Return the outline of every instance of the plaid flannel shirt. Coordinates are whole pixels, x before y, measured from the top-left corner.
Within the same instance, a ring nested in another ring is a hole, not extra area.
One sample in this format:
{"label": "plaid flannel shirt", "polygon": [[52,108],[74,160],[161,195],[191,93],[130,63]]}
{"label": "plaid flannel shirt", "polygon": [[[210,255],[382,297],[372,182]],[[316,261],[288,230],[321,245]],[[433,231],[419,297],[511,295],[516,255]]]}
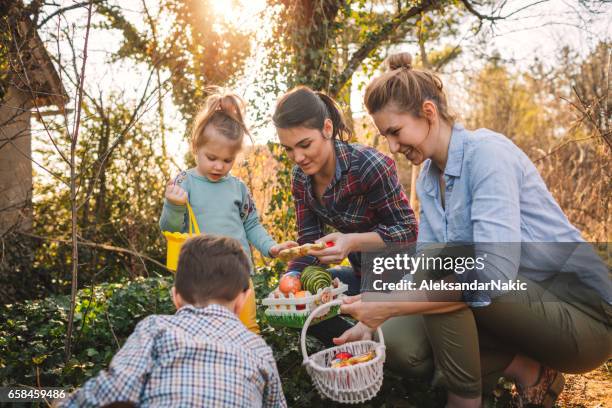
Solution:
{"label": "plaid flannel shirt", "polygon": [[[418,228],[414,213],[410,207],[408,199],[399,181],[394,161],[373,148],[335,140],[336,168],[334,177],[322,196],[322,204],[317,200],[313,192],[312,179],[297,166],[294,167],[292,177],[292,192],[296,210],[298,230],[298,240],[300,244],[311,243],[324,236],[324,225],[329,225],[342,233],[352,233],[377,232],[385,242],[411,243],[416,241]],[[288,269],[301,271],[306,266],[319,263],[318,259],[311,255],[292,261]],[[360,276],[361,258],[360,253],[350,253],[348,257],[356,274]]]}
{"label": "plaid flannel shirt", "polygon": [[286,407],[286,403],[272,351],[261,338],[248,331],[235,315],[223,306],[213,304],[203,308],[184,306],[174,315],[153,315],[143,319],[121,349],[114,357],[109,367],[85,383],[81,388],[58,404],[62,407],[98,407],[117,401],[132,402],[138,406],[145,407]]}

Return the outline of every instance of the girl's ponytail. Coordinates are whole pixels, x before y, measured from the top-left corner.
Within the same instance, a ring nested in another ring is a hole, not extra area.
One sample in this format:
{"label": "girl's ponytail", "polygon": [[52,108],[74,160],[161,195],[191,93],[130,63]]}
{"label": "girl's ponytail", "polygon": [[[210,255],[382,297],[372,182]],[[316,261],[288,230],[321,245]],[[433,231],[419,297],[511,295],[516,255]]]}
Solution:
{"label": "girl's ponytail", "polygon": [[218,88],[214,88],[212,94],[207,98],[204,106],[197,115],[193,123],[192,138],[192,150],[195,153],[199,147],[203,146],[208,140],[205,130],[209,125],[214,127],[215,130],[231,140],[241,144],[245,134],[250,134],[244,121],[245,107],[244,101],[236,94],[227,92],[223,92]]}

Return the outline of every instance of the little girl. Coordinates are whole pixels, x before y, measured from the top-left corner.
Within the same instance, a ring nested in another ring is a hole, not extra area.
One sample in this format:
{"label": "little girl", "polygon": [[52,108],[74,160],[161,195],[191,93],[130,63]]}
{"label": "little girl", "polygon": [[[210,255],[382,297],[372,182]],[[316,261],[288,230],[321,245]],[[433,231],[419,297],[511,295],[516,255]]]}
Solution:
{"label": "little girl", "polygon": [[[243,114],[244,103],[240,97],[231,93],[217,93],[208,97],[204,107],[195,118],[192,135],[191,145],[197,166],[183,172],[168,183],[165,193],[165,199],[160,224],[161,230],[187,232],[188,226],[188,218],[186,204],[188,199],[202,233],[215,234],[232,237],[240,241],[250,261],[250,242],[265,256],[276,257],[280,251],[298,245],[291,241],[278,244],[270,236],[260,223],[255,206],[248,189],[242,181],[229,173],[242,146],[243,137],[248,131],[244,123]],[[255,319],[256,312],[254,291],[252,291],[239,317],[249,330],[259,334],[259,328]]]}

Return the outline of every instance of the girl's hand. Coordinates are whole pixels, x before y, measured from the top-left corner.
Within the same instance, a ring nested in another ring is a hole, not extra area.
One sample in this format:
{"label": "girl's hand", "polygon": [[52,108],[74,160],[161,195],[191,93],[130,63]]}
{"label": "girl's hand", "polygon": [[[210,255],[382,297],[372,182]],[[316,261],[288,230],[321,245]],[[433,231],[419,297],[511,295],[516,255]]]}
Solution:
{"label": "girl's hand", "polygon": [[358,322],[355,326],[345,331],[341,336],[337,338],[333,338],[332,340],[335,345],[341,345],[350,342],[358,341],[363,340],[371,340],[374,330],[360,322]]}
{"label": "girl's hand", "polygon": [[298,246],[300,245],[296,242],[292,241],[287,241],[282,243],[272,246],[269,251],[269,256],[276,258],[281,250],[287,249]]}
{"label": "girl's hand", "polygon": [[389,303],[381,302],[363,302],[360,295],[357,296],[345,297],[339,311],[343,314],[349,314],[354,318],[369,327],[375,329],[381,325],[392,316]]}
{"label": "girl's hand", "polygon": [[179,186],[175,185],[173,181],[169,181],[166,187],[165,197],[169,202],[175,205],[185,205],[187,202],[187,192]]}
{"label": "girl's hand", "polygon": [[345,234],[336,232],[327,235],[317,240],[316,242],[321,242],[326,244],[327,248],[317,251],[313,250],[309,251],[309,254],[315,256],[323,263],[340,263],[343,259],[347,257],[349,253],[353,251],[353,234]]}

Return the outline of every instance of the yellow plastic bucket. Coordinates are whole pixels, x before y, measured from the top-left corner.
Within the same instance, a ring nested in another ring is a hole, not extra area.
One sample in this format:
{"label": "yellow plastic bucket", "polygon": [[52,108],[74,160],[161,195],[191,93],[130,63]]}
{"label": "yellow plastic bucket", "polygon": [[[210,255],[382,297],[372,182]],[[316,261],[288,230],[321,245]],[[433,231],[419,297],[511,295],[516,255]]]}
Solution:
{"label": "yellow plastic bucket", "polygon": [[173,232],[167,231],[162,231],[167,240],[167,252],[166,265],[168,269],[175,272],[177,268],[180,249],[183,244],[189,237],[200,234],[200,230],[191,206],[187,202],[187,206],[189,217],[189,224],[188,233]]}

